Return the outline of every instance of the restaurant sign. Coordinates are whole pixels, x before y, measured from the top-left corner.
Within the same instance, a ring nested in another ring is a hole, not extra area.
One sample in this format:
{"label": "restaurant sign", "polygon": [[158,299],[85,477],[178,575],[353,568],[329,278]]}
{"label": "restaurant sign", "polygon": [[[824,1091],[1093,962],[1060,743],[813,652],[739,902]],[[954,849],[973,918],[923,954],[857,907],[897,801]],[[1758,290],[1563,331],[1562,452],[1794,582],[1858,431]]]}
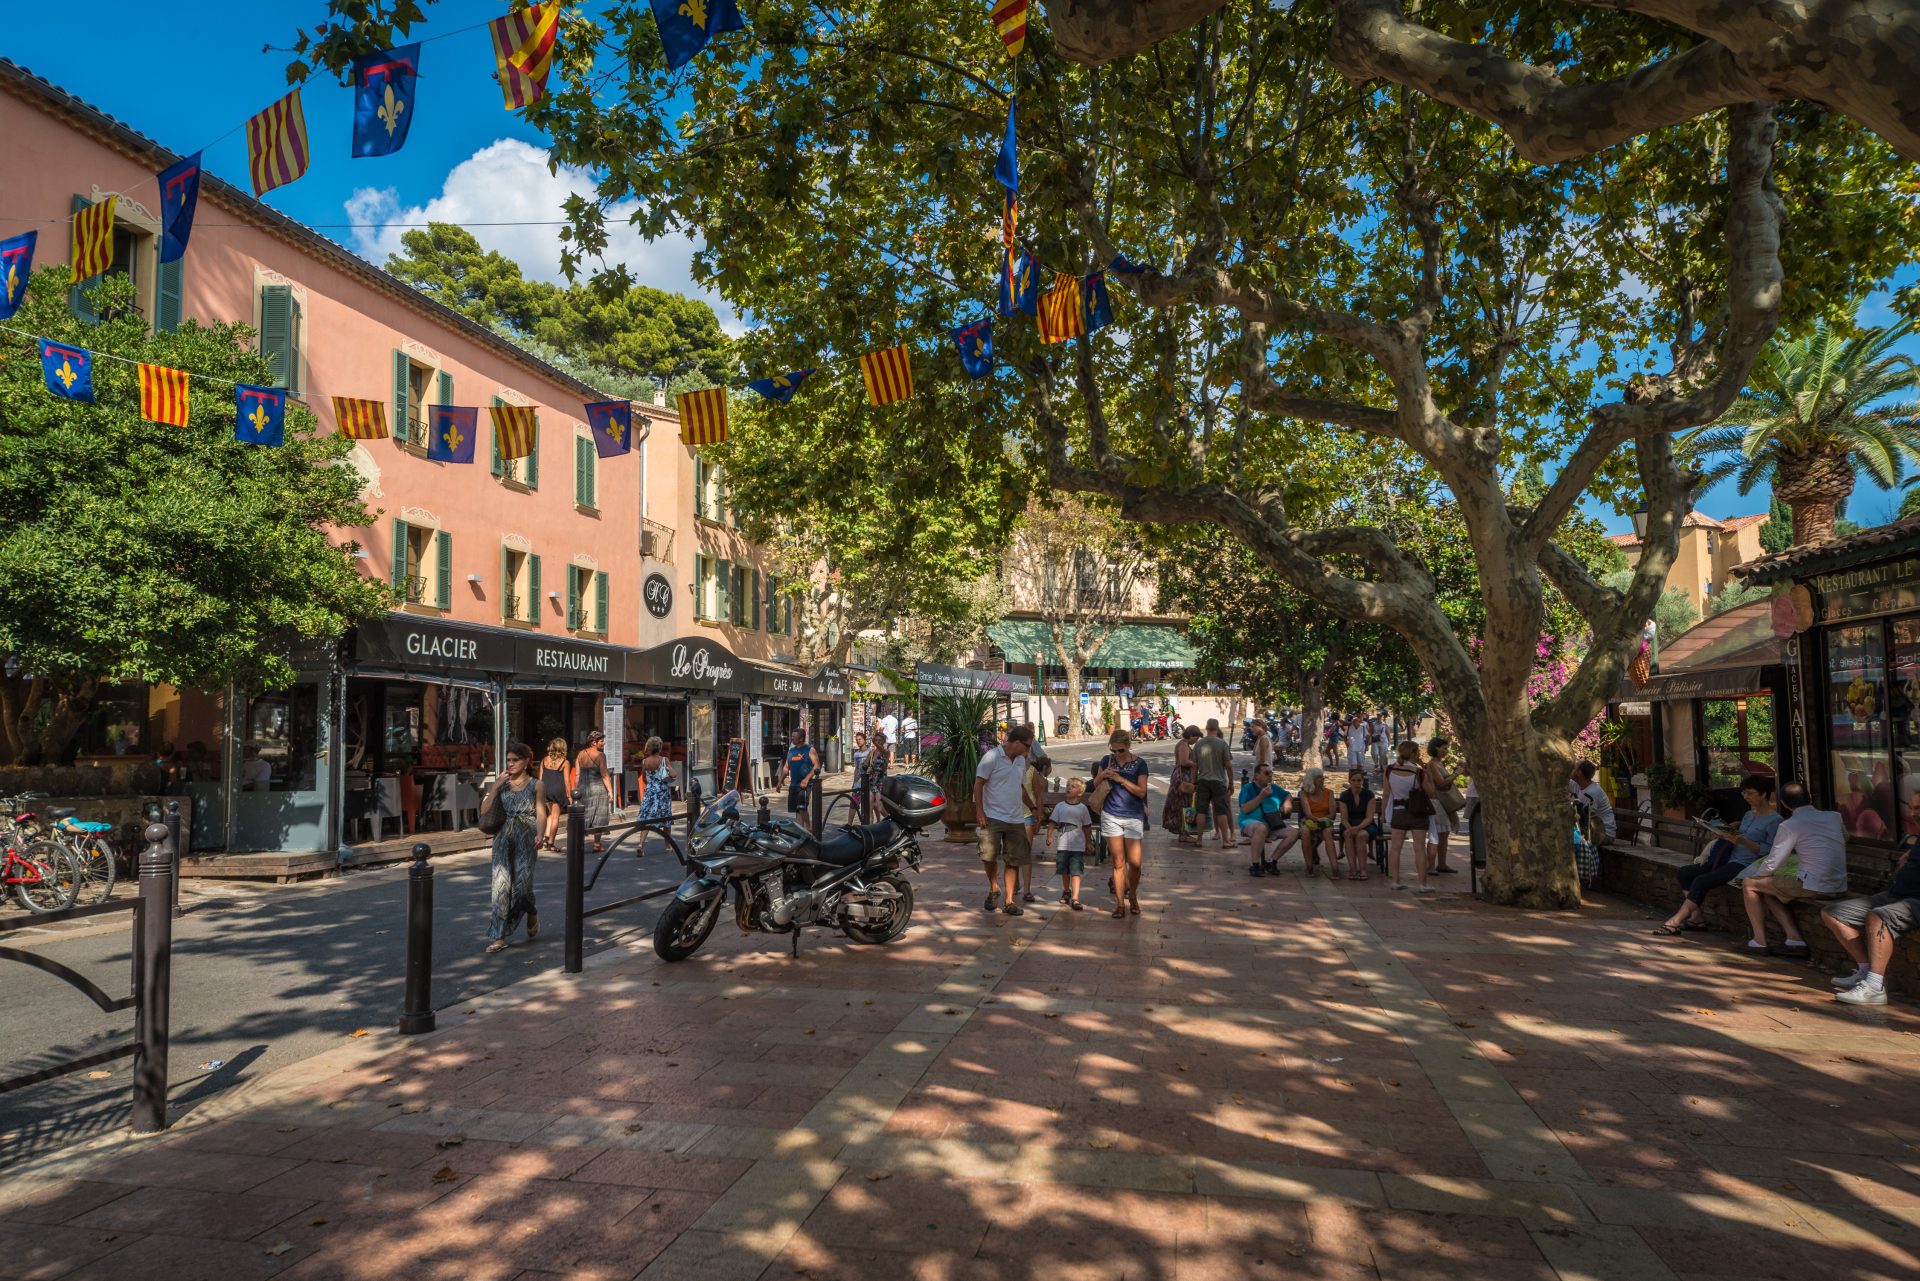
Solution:
{"label": "restaurant sign", "polygon": [[1833,621],[1920,609],[1920,557],[1909,557],[1852,570],[1814,576],[1812,580],[1821,597],[1820,617],[1824,621]]}
{"label": "restaurant sign", "polygon": [[630,685],[687,689],[723,693],[758,693],[761,685],[758,672],[716,642],[700,638],[684,638],[625,656],[625,682]]}
{"label": "restaurant sign", "polygon": [[394,615],[360,624],[353,633],[353,653],[355,665],[448,675],[481,676],[515,671],[514,637],[508,633]]}

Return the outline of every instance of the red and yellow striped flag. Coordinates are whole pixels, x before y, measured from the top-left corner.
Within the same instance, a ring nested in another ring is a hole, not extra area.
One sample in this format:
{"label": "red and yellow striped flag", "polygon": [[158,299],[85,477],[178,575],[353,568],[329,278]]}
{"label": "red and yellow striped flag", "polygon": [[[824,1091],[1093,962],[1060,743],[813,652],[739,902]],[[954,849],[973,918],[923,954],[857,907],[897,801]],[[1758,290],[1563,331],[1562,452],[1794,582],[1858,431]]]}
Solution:
{"label": "red and yellow striped flag", "polygon": [[388,438],[389,434],[384,401],[334,396],[333,402],[339,434],[350,439],[363,440]]}
{"label": "red and yellow striped flag", "polygon": [[992,11],[992,20],[1010,55],[1017,56],[1023,51],[1027,25],[1027,0],[998,0]]}
{"label": "red and yellow striped flag", "polygon": [[100,275],[111,265],[116,196],[110,195],[99,202],[75,213],[72,218],[71,283],[78,283]]}
{"label": "red and yellow striped flag", "polygon": [[909,398],[914,394],[909,349],[905,343],[894,347],[869,353],[861,357],[860,363],[870,403],[875,406],[883,406]]}
{"label": "red and yellow striped flag", "polygon": [[253,193],[257,197],[272,189],[300,178],[308,168],[310,157],[307,131],[297,88],[247,121],[246,128],[250,175]]}
{"label": "red and yellow striped flag", "polygon": [[1086,334],[1086,317],[1081,278],[1060,271],[1055,277],[1054,286],[1039,298],[1037,314],[1039,335],[1043,343],[1055,343]]}
{"label": "red and yellow striped flag", "polygon": [[137,368],[140,393],[140,410],[142,419],[186,428],[189,421],[189,374],[185,371],[140,362]]}
{"label": "red and yellow striped flag", "polygon": [[495,405],[490,408],[498,457],[505,462],[529,456],[534,452],[538,429],[537,410],[532,406],[508,405]]}
{"label": "red and yellow striped flag", "polygon": [[542,97],[551,66],[561,7],[559,3],[534,4],[489,23],[505,107],[511,110],[524,108]]}
{"label": "red and yellow striped flag", "polygon": [[726,388],[717,387],[676,395],[676,405],[681,421],[681,438],[684,445],[697,446],[719,443],[727,439],[729,426]]}

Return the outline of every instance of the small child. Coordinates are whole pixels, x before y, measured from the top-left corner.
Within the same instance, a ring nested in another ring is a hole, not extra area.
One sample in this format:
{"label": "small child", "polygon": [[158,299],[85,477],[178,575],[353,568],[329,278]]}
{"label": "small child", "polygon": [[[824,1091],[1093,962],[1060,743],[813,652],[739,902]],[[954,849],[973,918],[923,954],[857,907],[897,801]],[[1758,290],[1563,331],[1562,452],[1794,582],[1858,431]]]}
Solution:
{"label": "small child", "polygon": [[[1052,770],[1052,760],[1037,749],[1029,756],[1029,766],[1023,780],[1023,793],[1027,814],[1029,844],[1038,837],[1043,815],[1049,811]],[[1019,891],[1024,902],[1033,903],[1037,901],[1032,884],[1032,866],[1030,862],[1016,870]]]}
{"label": "small child", "polygon": [[1068,781],[1064,799],[1053,806],[1048,818],[1047,839],[1049,846],[1053,846],[1055,831],[1059,832],[1055,866],[1063,885],[1062,899],[1073,911],[1083,910],[1080,893],[1088,835],[1094,818],[1084,802],[1085,786],[1083,779],[1073,778]]}

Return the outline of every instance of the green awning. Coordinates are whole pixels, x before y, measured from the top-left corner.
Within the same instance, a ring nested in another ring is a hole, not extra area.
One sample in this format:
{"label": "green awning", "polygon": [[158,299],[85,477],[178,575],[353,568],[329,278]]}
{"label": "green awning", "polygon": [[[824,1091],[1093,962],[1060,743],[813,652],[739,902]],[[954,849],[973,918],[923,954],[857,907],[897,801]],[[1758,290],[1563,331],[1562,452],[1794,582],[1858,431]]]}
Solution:
{"label": "green awning", "polygon": [[[1127,624],[1119,627],[1094,656],[1089,666],[1097,668],[1137,668],[1182,669],[1194,667],[1198,658],[1180,630],[1167,625]],[[1040,620],[1005,619],[987,629],[994,644],[1003,651],[1008,663],[1061,665],[1061,658],[1053,648],[1049,626]],[[1069,628],[1068,643],[1072,644],[1072,632]]]}

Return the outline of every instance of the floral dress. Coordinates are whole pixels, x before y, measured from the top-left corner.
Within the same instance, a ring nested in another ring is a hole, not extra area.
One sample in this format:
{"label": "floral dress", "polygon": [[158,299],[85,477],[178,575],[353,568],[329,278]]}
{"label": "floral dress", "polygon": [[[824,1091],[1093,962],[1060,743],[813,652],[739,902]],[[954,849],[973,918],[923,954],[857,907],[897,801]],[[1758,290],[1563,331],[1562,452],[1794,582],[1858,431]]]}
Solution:
{"label": "floral dress", "polygon": [[492,841],[491,915],[488,936],[494,940],[505,940],[520,925],[522,918],[536,915],[533,884],[538,842],[536,783],[530,777],[519,788],[501,785],[497,796],[507,820]]}
{"label": "floral dress", "polygon": [[671,818],[671,771],[664,756],[657,767],[651,771],[643,771],[644,790],[639,805],[637,817],[640,823],[665,822]]}

